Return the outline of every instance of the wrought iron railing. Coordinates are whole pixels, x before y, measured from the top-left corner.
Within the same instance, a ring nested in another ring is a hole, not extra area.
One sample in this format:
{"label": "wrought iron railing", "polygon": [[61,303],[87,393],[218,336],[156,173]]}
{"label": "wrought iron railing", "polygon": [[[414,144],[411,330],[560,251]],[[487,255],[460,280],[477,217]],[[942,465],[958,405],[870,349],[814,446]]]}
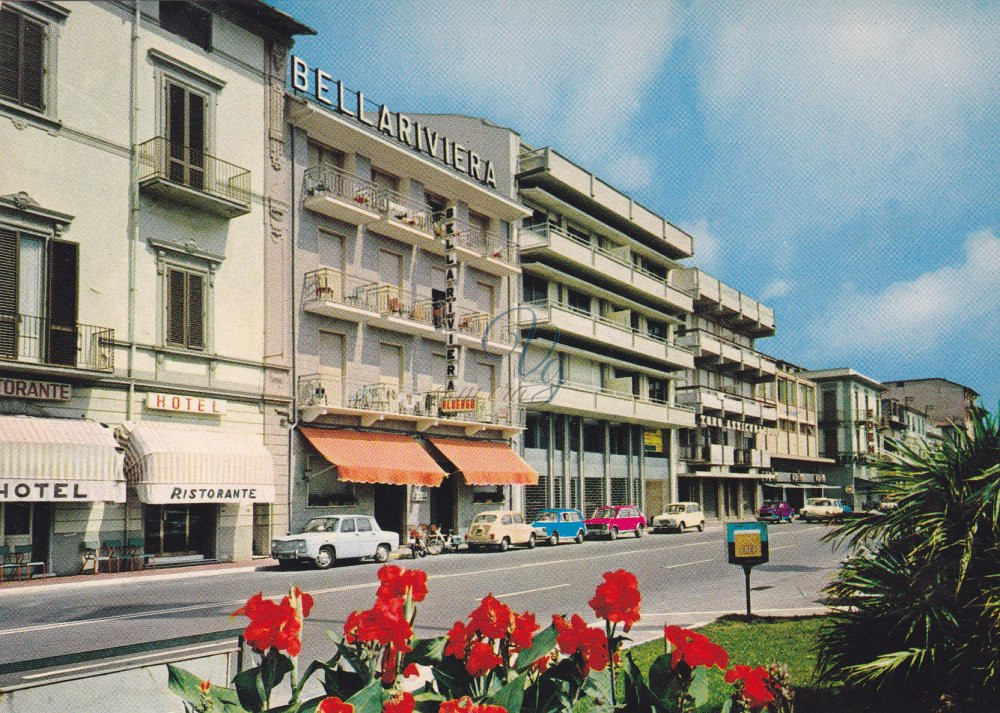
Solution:
{"label": "wrought iron railing", "polygon": [[482,256],[499,260],[509,264],[516,264],[518,259],[518,252],[516,243],[492,231],[486,230],[465,220],[452,219],[445,221],[445,213],[436,213],[434,217],[436,235],[443,240],[446,236],[446,223],[453,223],[453,232],[451,236],[456,244]]}
{"label": "wrought iron railing", "polygon": [[111,372],[114,368],[114,332],[113,328],[77,323],[62,323],[43,318],[20,314],[0,313],[0,360],[37,363],[47,365]]}
{"label": "wrought iron railing", "polygon": [[156,137],[137,146],[140,169],[140,183],[154,177],[247,206],[250,202],[251,188],[249,170],[235,165],[208,154],[200,149],[171,142],[163,137]]}
{"label": "wrought iron railing", "polygon": [[396,191],[388,189],[377,189],[374,198],[376,210],[389,220],[399,222],[426,233],[433,235],[433,225],[432,210],[430,206],[420,201],[415,200]]}
{"label": "wrought iron railing", "polygon": [[376,188],[373,183],[339,168],[327,166],[313,166],[306,171],[304,177],[304,187],[307,195],[326,194],[354,203],[361,208],[374,209]]}

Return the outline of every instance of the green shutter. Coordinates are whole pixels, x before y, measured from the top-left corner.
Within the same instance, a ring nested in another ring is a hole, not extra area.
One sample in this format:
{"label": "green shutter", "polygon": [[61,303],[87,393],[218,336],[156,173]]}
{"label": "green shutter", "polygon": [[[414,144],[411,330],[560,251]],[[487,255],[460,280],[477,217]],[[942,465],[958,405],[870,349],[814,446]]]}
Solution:
{"label": "green shutter", "polygon": [[13,358],[17,357],[18,289],[18,234],[12,230],[0,228],[0,357]]}
{"label": "green shutter", "polygon": [[188,306],[187,325],[188,347],[194,349],[204,349],[204,277],[198,274],[188,273]]}
{"label": "green shutter", "polygon": [[19,102],[19,73],[20,16],[15,12],[0,8],[0,96]]}
{"label": "green shutter", "polygon": [[167,302],[167,342],[172,345],[185,346],[185,309],[186,273],[178,270],[168,270]]}
{"label": "green shutter", "polygon": [[49,363],[70,366],[76,366],[78,343],[77,317],[78,313],[78,244],[59,241],[50,241],[48,255],[47,346]]}
{"label": "green shutter", "polygon": [[45,30],[43,26],[24,19],[22,26],[21,98],[21,101],[27,106],[41,111],[45,109],[43,98],[44,70],[44,44]]}

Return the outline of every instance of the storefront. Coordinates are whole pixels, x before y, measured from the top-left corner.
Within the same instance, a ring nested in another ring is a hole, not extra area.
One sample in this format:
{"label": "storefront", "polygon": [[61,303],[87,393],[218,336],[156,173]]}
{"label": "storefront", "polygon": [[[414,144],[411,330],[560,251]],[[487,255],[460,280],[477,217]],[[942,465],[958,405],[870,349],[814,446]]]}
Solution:
{"label": "storefront", "polygon": [[146,554],[156,554],[158,561],[214,560],[225,561],[248,558],[252,555],[255,508],[275,500],[275,480],[272,457],[256,435],[155,422],[137,422],[121,427],[119,436],[126,448],[125,471],[137,505],[142,511],[142,526]]}
{"label": "storefront", "polygon": [[[66,527],[66,523],[91,521],[93,509],[103,507],[102,503],[125,503],[126,495],[122,453],[111,430],[93,421],[21,416],[0,416],[0,541],[5,558],[11,558],[17,550],[22,559],[43,563],[46,574],[79,572],[79,552],[85,536],[82,528]],[[41,573],[40,564],[34,573]]]}

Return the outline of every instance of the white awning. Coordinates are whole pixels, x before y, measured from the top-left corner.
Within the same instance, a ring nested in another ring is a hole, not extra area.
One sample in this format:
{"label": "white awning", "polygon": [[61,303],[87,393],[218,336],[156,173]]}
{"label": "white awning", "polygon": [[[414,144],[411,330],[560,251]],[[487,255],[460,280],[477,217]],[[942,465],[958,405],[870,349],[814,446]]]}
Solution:
{"label": "white awning", "polygon": [[139,422],[123,426],[120,435],[126,443],[126,472],[129,482],[135,486],[140,501],[149,504],[272,502],[275,498],[274,472],[272,456],[264,447],[260,436],[220,430],[200,429],[180,425],[154,422]]}
{"label": "white awning", "polygon": [[94,502],[98,501],[125,502],[125,481],[123,473],[123,456],[111,430],[92,421],[18,416],[0,416],[0,502]]}

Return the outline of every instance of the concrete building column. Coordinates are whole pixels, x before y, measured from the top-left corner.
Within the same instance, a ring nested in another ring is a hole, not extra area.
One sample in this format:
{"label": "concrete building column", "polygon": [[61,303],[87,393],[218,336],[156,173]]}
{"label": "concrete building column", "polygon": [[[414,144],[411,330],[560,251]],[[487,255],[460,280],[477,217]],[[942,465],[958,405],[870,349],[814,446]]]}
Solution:
{"label": "concrete building column", "polygon": [[679,486],[678,482],[679,460],[679,430],[675,429],[666,429],[668,453],[669,482],[670,502],[679,502]]}
{"label": "concrete building column", "polygon": [[585,493],[584,482],[584,423],[582,417],[577,417],[578,452],[577,469],[577,498],[582,512],[585,501],[584,498]]}
{"label": "concrete building column", "polygon": [[611,504],[611,487],[610,464],[610,424],[607,420],[602,422],[603,432],[603,483],[602,487],[603,493],[603,504]]}
{"label": "concrete building column", "polygon": [[556,487],[555,466],[555,447],[554,418],[549,414],[542,414],[538,417],[545,420],[543,426],[547,435],[546,441],[547,445],[546,453],[547,465],[546,505],[551,507],[555,504],[554,495]]}
{"label": "concrete building column", "polygon": [[637,427],[636,431],[638,435],[638,501],[636,504],[639,508],[641,513],[645,511],[646,491],[645,493],[647,476],[645,460],[645,448],[644,429],[641,427]]}

